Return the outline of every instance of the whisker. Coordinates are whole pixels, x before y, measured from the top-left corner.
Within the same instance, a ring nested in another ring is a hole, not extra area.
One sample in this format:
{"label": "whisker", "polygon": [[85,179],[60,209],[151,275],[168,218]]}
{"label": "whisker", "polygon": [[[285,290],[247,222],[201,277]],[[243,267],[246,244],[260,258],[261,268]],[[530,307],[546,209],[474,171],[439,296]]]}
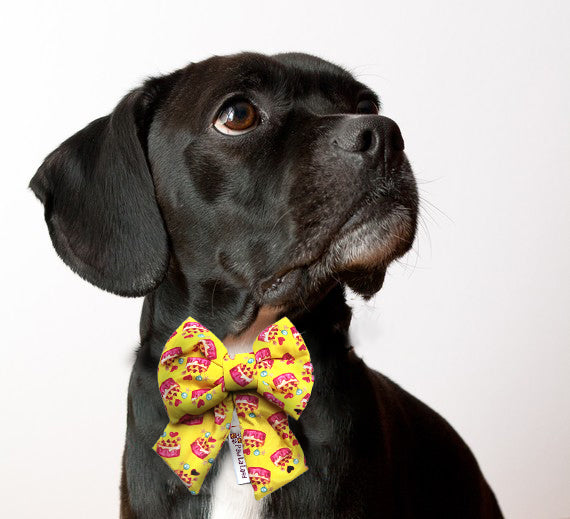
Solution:
{"label": "whisker", "polygon": [[220,279],[216,279],[216,280],[213,287],[211,297],[211,315],[213,318],[214,314],[214,294],[216,286],[219,280]]}
{"label": "whisker", "polygon": [[428,204],[431,208],[435,210],[451,222],[454,223],[453,219],[442,210],[423,196],[420,195],[420,199],[422,203]]}
{"label": "whisker", "polygon": [[294,208],[295,207],[291,207],[281,215],[277,220],[270,231],[270,234],[272,234],[280,220],[290,213]]}
{"label": "whisker", "polygon": [[440,181],[443,177],[439,177],[432,179],[423,179],[416,176],[415,179],[416,179],[416,183],[420,185],[429,184]]}

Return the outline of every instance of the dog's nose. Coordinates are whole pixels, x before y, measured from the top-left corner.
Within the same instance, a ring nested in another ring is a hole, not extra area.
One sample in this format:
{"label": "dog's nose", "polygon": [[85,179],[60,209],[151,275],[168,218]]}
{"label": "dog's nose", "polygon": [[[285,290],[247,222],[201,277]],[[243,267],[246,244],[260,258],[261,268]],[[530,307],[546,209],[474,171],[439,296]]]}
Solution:
{"label": "dog's nose", "polygon": [[338,127],[332,140],[332,144],[347,152],[366,155],[375,160],[384,160],[384,164],[389,164],[393,158],[404,150],[404,142],[398,125],[392,120],[386,117],[377,115],[362,115],[347,118]]}

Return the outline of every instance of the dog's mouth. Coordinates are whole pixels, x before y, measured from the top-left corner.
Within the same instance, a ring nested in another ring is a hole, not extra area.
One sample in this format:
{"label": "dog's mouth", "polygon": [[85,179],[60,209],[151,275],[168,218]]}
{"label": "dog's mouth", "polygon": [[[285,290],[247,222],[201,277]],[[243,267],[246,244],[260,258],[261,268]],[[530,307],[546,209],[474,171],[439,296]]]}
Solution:
{"label": "dog's mouth", "polygon": [[270,277],[261,282],[257,291],[257,298],[260,304],[280,306],[298,302],[317,290],[324,284],[333,280],[345,283],[367,296],[377,290],[374,280],[368,278],[383,272],[390,262],[404,254],[411,246],[415,235],[416,223],[416,211],[388,196],[381,199],[365,204],[355,213],[349,217],[341,227],[330,235],[326,244],[319,253],[309,258],[301,257]]}

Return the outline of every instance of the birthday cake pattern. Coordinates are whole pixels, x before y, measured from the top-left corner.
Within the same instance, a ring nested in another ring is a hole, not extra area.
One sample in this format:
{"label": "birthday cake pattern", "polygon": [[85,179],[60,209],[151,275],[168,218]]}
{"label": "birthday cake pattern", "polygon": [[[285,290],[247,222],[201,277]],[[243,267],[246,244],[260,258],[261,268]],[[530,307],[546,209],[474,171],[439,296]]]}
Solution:
{"label": "birthday cake pattern", "polygon": [[190,317],[172,334],[166,344],[158,365],[159,390],[170,420],[162,436],[158,438],[153,448],[192,494],[199,493],[202,484],[229,433],[233,409],[239,417],[242,434],[243,453],[255,498],[261,499],[308,470],[302,449],[289,426],[289,418],[297,419],[308,404],[314,379],[313,367],[301,335],[287,318],[283,318],[262,331],[254,342],[252,352],[230,358],[224,345],[211,331]]}
{"label": "birthday cake pattern", "polygon": [[180,443],[181,439],[177,432],[170,432],[167,436],[166,434],[157,442],[157,453],[164,458],[170,458],[179,457],[181,448]]}

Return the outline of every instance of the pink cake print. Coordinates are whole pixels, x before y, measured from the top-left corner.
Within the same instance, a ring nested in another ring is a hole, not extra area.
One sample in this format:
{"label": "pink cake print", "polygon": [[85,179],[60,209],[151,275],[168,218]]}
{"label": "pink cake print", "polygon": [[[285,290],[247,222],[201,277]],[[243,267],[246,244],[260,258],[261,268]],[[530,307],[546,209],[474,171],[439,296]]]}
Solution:
{"label": "pink cake print", "polygon": [[171,377],[163,382],[160,386],[160,392],[163,400],[166,404],[171,405],[177,406],[181,403],[180,396],[180,388],[179,384],[175,382]]}
{"label": "pink cake print", "polygon": [[197,406],[198,408],[205,404],[204,403],[204,402],[200,397],[206,393],[208,393],[209,389],[205,388],[194,390],[193,390],[191,394],[191,400],[194,404],[195,403],[197,402]]}
{"label": "pink cake print", "polygon": [[256,352],[255,357],[258,369],[271,369],[275,361],[271,358],[271,353],[269,348],[262,348]]}
{"label": "pink cake print", "polygon": [[227,409],[226,405],[222,402],[217,405],[214,408],[215,423],[220,426],[224,421],[227,413]]}
{"label": "pink cake print", "polygon": [[307,382],[314,382],[314,370],[313,366],[311,362],[306,362],[303,366],[303,380]]}
{"label": "pink cake print", "polygon": [[225,383],[224,378],[223,376],[219,378],[214,382],[213,386],[216,386],[221,385],[222,392],[223,391],[225,391]]}
{"label": "pink cake print", "polygon": [[188,379],[186,378],[192,379],[192,375],[198,375],[204,372],[210,367],[211,361],[208,359],[201,357],[188,357],[186,365],[186,372],[190,374],[183,378]]}
{"label": "pink cake print", "polygon": [[253,368],[246,364],[237,364],[236,366],[232,367],[229,371],[231,377],[239,386],[244,387],[248,385],[253,379]]}
{"label": "pink cake print", "polygon": [[163,353],[160,360],[160,364],[170,369],[171,372],[176,370],[178,367],[177,358],[183,355],[182,348],[178,347],[173,348],[168,350]]}
{"label": "pink cake print", "polygon": [[196,480],[199,473],[194,469],[191,471],[195,473],[195,474],[185,472],[182,470],[176,470],[174,471],[176,475],[180,478],[184,485],[189,489]]}
{"label": "pink cake print", "polygon": [[271,393],[266,391],[263,395],[265,399],[277,406],[281,408],[285,408],[285,404]]}
{"label": "pink cake print", "polygon": [[178,432],[171,432],[165,437],[160,439],[157,444],[157,448],[156,452],[163,458],[169,458],[178,457],[180,454],[180,437],[178,436]]}
{"label": "pink cake print", "polygon": [[299,347],[299,351],[305,350],[307,349],[305,344],[300,333],[299,333],[295,327],[291,327],[291,331],[292,335],[295,339],[297,344]]}
{"label": "pink cake print", "polygon": [[285,470],[286,467],[292,459],[292,453],[291,449],[286,447],[276,450],[270,457],[271,461],[277,466],[283,470]]}
{"label": "pink cake print", "polygon": [[283,439],[288,439],[290,435],[289,432],[288,420],[287,416],[284,412],[280,411],[270,416],[267,420],[271,426],[279,435]]}
{"label": "pink cake print", "polygon": [[274,386],[278,392],[283,393],[291,393],[298,385],[298,381],[293,373],[283,373],[273,379]]}
{"label": "pink cake print", "polygon": [[252,412],[258,408],[259,401],[258,397],[254,395],[242,394],[238,394],[235,398],[235,402],[237,414],[240,417],[245,417],[245,414]]}
{"label": "pink cake print", "polygon": [[258,340],[262,342],[271,342],[275,343],[275,338],[277,337],[278,331],[278,325],[274,324],[268,327],[261,332],[258,336]]}
{"label": "pink cake print", "polygon": [[257,448],[261,447],[265,444],[266,434],[262,431],[251,429],[244,429],[242,436],[242,441],[246,447]]}
{"label": "pink cake print", "polygon": [[301,405],[302,409],[305,409],[311,395],[312,394],[308,393],[301,399]]}
{"label": "pink cake print", "polygon": [[201,415],[195,416],[188,414],[186,414],[179,419],[178,423],[191,426],[194,425],[201,425],[203,422],[203,416]]}
{"label": "pink cake print", "polygon": [[292,364],[295,362],[295,358],[289,353],[285,353],[281,358],[281,361],[284,362],[288,365]]}
{"label": "pink cake print", "polygon": [[191,443],[191,449],[194,454],[201,459],[204,459],[210,452],[211,448],[210,443],[207,438],[203,437],[199,437],[195,441]]}
{"label": "pink cake print", "polygon": [[183,334],[184,338],[189,338],[193,337],[198,334],[208,332],[209,330],[201,325],[199,322],[194,322],[190,321],[185,323],[184,322],[183,330]]}
{"label": "pink cake print", "polygon": [[271,477],[271,473],[269,470],[259,467],[248,467],[248,474],[254,491],[257,491],[258,486],[265,486],[269,484]]}
{"label": "pink cake print", "polygon": [[214,341],[207,339],[201,339],[197,344],[198,348],[206,358],[212,360],[216,358],[217,354],[216,347]]}

